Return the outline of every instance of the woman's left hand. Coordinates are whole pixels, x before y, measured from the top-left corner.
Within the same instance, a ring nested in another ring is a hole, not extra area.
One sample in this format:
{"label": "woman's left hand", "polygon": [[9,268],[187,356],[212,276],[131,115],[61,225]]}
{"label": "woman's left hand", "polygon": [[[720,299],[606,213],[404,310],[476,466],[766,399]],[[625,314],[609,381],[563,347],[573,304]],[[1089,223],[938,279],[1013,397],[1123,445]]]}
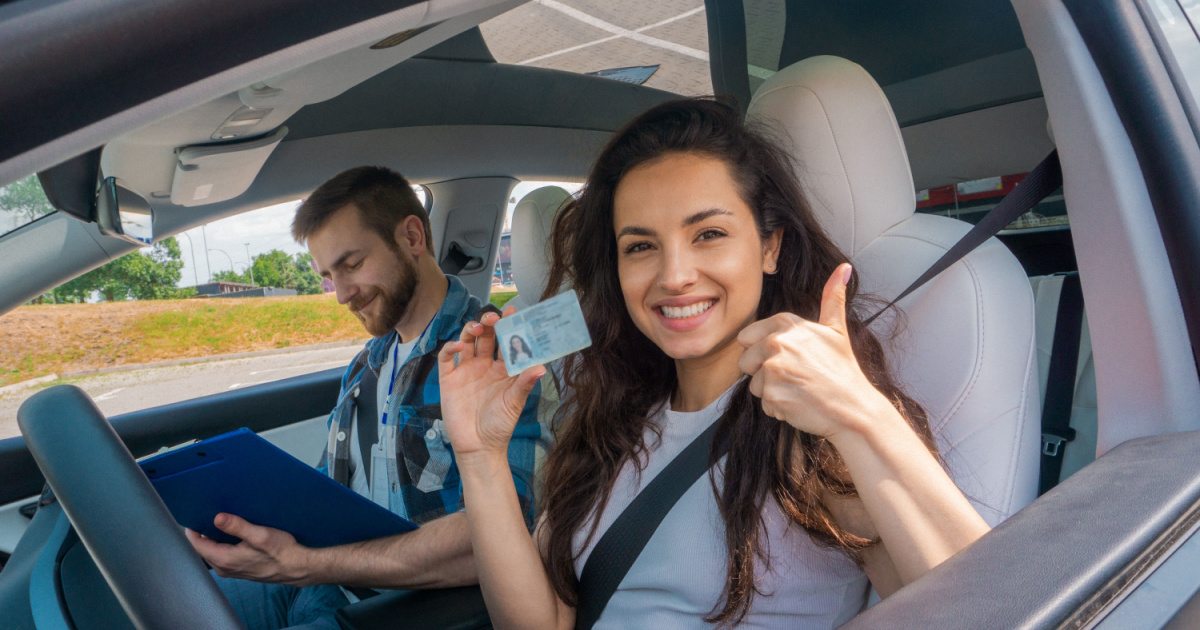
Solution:
{"label": "woman's left hand", "polygon": [[845,431],[861,431],[876,419],[899,414],[887,399],[869,382],[856,360],[847,331],[846,318],[846,287],[852,267],[847,263],[836,268],[824,288],[818,322],[811,322],[791,313],[781,313],[749,325],[738,335],[738,342],[747,348],[739,362],[740,371],[752,377],[749,387],[752,394],[760,398],[765,413],[807,433],[831,438]]}

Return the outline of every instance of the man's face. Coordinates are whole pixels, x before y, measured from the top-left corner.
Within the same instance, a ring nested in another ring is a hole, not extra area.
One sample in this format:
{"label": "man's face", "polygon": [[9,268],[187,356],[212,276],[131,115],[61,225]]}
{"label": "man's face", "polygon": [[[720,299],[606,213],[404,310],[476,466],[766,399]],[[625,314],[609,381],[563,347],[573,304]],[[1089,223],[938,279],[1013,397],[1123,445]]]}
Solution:
{"label": "man's face", "polygon": [[402,243],[390,244],[363,223],[358,209],[352,203],[334,213],[325,224],[307,239],[307,244],[321,276],[333,282],[339,304],[347,304],[371,336],[382,336],[399,324],[407,311],[418,284],[417,267]]}

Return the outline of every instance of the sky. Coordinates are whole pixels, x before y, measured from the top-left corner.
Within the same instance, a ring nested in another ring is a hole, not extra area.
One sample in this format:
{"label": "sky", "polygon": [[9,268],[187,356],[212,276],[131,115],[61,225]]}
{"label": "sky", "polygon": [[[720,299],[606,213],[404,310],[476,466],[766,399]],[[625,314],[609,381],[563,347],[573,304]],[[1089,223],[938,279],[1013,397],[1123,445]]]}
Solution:
{"label": "sky", "polygon": [[[176,236],[180,246],[184,265],[178,287],[188,287],[209,282],[213,273],[231,269],[241,274],[248,268],[251,257],[278,249],[290,254],[305,252],[306,248],[292,240],[290,229],[295,210],[302,200],[297,200],[250,211],[213,222],[201,228],[194,228]],[[578,183],[564,182],[522,181],[514,188],[507,207],[505,224],[506,230],[517,202],[530,192],[546,185],[557,185],[574,194],[583,186]],[[423,189],[418,189],[419,197],[424,195]],[[208,252],[205,256],[205,242]]]}

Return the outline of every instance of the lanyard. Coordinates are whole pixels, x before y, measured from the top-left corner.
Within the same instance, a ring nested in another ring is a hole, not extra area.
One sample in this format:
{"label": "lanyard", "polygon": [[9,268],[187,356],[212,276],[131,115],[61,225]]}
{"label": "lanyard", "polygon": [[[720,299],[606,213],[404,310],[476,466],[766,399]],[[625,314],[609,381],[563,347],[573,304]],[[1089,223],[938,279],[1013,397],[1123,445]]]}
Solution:
{"label": "lanyard", "polygon": [[[393,370],[389,381],[388,394],[386,399],[383,413],[381,415],[381,426],[387,426],[387,419],[393,394],[393,390],[397,376],[401,367],[398,362],[398,351],[401,344],[401,340],[397,334],[393,347]],[[409,355],[416,350],[424,336],[428,331],[433,322],[432,318],[412,346]]]}
{"label": "lanyard", "polygon": [[389,381],[388,394],[385,403],[384,410],[381,416],[381,422],[382,426],[387,426],[387,418],[392,398],[394,385],[399,368],[398,359],[398,349],[401,344],[399,337],[394,344],[393,361],[392,365],[393,369]]}

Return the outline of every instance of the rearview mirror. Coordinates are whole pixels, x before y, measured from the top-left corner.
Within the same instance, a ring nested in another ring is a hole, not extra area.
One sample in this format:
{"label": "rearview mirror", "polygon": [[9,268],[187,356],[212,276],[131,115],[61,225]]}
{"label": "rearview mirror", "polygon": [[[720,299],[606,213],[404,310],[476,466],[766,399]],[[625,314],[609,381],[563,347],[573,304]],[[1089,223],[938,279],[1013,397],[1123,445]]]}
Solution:
{"label": "rearview mirror", "polygon": [[153,210],[145,198],[114,177],[108,177],[101,182],[97,197],[97,223],[101,233],[122,239],[140,246],[150,245],[153,241]]}

